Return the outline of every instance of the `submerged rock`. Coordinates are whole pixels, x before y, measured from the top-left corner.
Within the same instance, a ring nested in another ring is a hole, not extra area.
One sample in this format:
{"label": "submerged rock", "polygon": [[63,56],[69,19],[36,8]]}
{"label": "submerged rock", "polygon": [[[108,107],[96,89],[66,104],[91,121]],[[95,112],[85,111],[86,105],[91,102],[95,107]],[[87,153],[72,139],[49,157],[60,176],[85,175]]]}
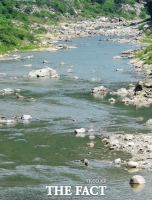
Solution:
{"label": "submerged rock", "polygon": [[122,59],[122,57],[120,56],[114,56],[113,59]]}
{"label": "submerged rock", "polygon": [[72,69],[68,69],[67,72],[69,73],[73,73],[73,70]]}
{"label": "submerged rock", "polygon": [[90,147],[94,147],[94,142],[92,141],[86,144]]}
{"label": "submerged rock", "polygon": [[89,138],[91,140],[95,139],[95,136],[94,135],[90,135]]}

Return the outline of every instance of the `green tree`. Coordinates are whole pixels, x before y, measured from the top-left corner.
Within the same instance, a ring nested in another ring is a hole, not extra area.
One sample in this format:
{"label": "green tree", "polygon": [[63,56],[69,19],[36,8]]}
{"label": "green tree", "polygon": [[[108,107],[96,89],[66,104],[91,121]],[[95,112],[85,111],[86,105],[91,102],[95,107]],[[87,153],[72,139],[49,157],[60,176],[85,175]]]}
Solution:
{"label": "green tree", "polygon": [[145,5],[147,9],[148,12],[151,16],[152,18],[152,0],[147,0]]}

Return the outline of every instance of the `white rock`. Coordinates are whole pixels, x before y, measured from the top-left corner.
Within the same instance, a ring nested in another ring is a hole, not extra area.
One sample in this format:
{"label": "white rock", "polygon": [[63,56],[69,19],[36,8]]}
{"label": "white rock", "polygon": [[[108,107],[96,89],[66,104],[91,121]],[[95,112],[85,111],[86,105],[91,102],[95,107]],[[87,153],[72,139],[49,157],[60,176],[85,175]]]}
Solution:
{"label": "white rock", "polygon": [[152,119],[149,119],[146,123],[147,126],[152,126]]}
{"label": "white rock", "polygon": [[107,143],[105,144],[109,143],[107,138],[104,138],[103,140],[102,138],[102,142]]}
{"label": "white rock", "polygon": [[119,141],[116,139],[111,139],[109,142],[110,145],[115,146],[119,146]]}
{"label": "white rock", "polygon": [[51,75],[50,78],[59,78],[61,77],[57,74],[53,74],[55,75]]}
{"label": "white rock", "polygon": [[4,93],[13,93],[14,91],[14,90],[10,88],[5,88],[7,89],[3,89]]}
{"label": "white rock", "polygon": [[46,67],[48,68],[44,68],[36,70],[31,71],[28,75],[30,77],[43,77],[48,76],[57,75],[56,70],[53,70],[52,68]]}
{"label": "white rock", "polygon": [[94,93],[102,93],[107,92],[107,89],[103,86],[98,86],[100,87],[96,87],[90,90],[92,91],[89,92]]}
{"label": "white rock", "polygon": [[110,101],[108,102],[114,103],[117,101],[113,98],[111,98],[107,100]]}
{"label": "white rock", "polygon": [[5,119],[0,119],[0,124],[2,124],[6,123],[7,120]]}
{"label": "white rock", "polygon": [[49,63],[49,61],[43,60],[43,63]]}
{"label": "white rock", "polygon": [[0,119],[0,124],[16,124],[18,121],[17,117],[15,116],[10,119]]}
{"label": "white rock", "polygon": [[87,131],[83,128],[79,128],[81,129],[76,129],[74,132],[74,133],[79,134],[83,134]]}
{"label": "white rock", "polygon": [[142,176],[138,175],[135,175],[131,178],[130,183],[131,184],[145,184],[146,182],[144,178]]}
{"label": "white rock", "polygon": [[130,146],[135,146],[135,143],[133,142],[128,142],[127,145]]}
{"label": "white rock", "polygon": [[33,55],[29,56],[27,56],[27,59],[33,59]]}
{"label": "white rock", "polygon": [[68,69],[67,72],[69,73],[73,73],[73,70],[72,69]]}
{"label": "white rock", "polygon": [[120,88],[122,89],[117,90],[117,94],[127,94],[129,92],[124,88]]}
{"label": "white rock", "polygon": [[122,159],[118,158],[114,160],[114,164],[121,164],[121,160]]}
{"label": "white rock", "polygon": [[89,146],[90,147],[94,147],[94,142],[93,141],[86,144]]}
{"label": "white rock", "polygon": [[30,115],[25,115],[24,113],[21,117],[21,119],[26,120],[32,119],[32,116]]}
{"label": "white rock", "polygon": [[25,64],[27,65],[22,65],[26,67],[31,67],[33,65],[31,64]]}
{"label": "white rock", "polygon": [[123,71],[123,69],[116,69],[116,71]]}
{"label": "white rock", "polygon": [[147,151],[148,152],[152,152],[152,145],[148,145],[147,148],[146,152]]}
{"label": "white rock", "polygon": [[139,164],[138,162],[130,161],[128,162],[127,162],[126,166],[130,168],[138,168]]}
{"label": "white rock", "polygon": [[126,134],[124,139],[127,140],[131,140],[135,137],[131,134],[127,134],[127,136]]}
{"label": "white rock", "polygon": [[24,99],[24,96],[20,95],[21,94],[16,93],[17,98],[20,99]]}
{"label": "white rock", "polygon": [[113,59],[122,59],[122,57],[120,56],[114,56]]}

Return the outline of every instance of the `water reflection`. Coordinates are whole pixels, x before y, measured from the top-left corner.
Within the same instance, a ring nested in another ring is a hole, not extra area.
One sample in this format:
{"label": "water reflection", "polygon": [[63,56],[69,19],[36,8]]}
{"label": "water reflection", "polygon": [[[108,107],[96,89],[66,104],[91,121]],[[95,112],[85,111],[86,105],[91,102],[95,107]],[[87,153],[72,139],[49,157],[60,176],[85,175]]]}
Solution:
{"label": "water reflection", "polygon": [[130,184],[131,187],[134,192],[139,192],[144,189],[146,184]]}

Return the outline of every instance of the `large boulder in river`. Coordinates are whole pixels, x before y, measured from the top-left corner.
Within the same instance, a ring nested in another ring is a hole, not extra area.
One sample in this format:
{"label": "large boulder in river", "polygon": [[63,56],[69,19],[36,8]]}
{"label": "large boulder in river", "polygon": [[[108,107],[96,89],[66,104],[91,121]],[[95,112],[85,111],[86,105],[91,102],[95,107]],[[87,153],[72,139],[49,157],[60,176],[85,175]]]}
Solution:
{"label": "large boulder in river", "polygon": [[87,131],[83,128],[78,128],[80,129],[75,129],[74,133],[77,134],[83,134]]}
{"label": "large boulder in river", "polygon": [[146,123],[147,126],[152,126],[152,119],[149,119]]}
{"label": "large boulder in river", "polygon": [[131,168],[138,168],[139,167],[139,163],[134,161],[129,161],[126,165],[126,167]]}
{"label": "large boulder in river", "polygon": [[145,184],[146,182],[144,178],[142,176],[138,175],[135,175],[131,178],[130,183],[131,184]]}
{"label": "large boulder in river", "polygon": [[53,70],[52,68],[46,67],[48,68],[44,68],[36,70],[31,71],[28,75],[30,77],[43,77],[48,76],[57,75],[56,70]]}

